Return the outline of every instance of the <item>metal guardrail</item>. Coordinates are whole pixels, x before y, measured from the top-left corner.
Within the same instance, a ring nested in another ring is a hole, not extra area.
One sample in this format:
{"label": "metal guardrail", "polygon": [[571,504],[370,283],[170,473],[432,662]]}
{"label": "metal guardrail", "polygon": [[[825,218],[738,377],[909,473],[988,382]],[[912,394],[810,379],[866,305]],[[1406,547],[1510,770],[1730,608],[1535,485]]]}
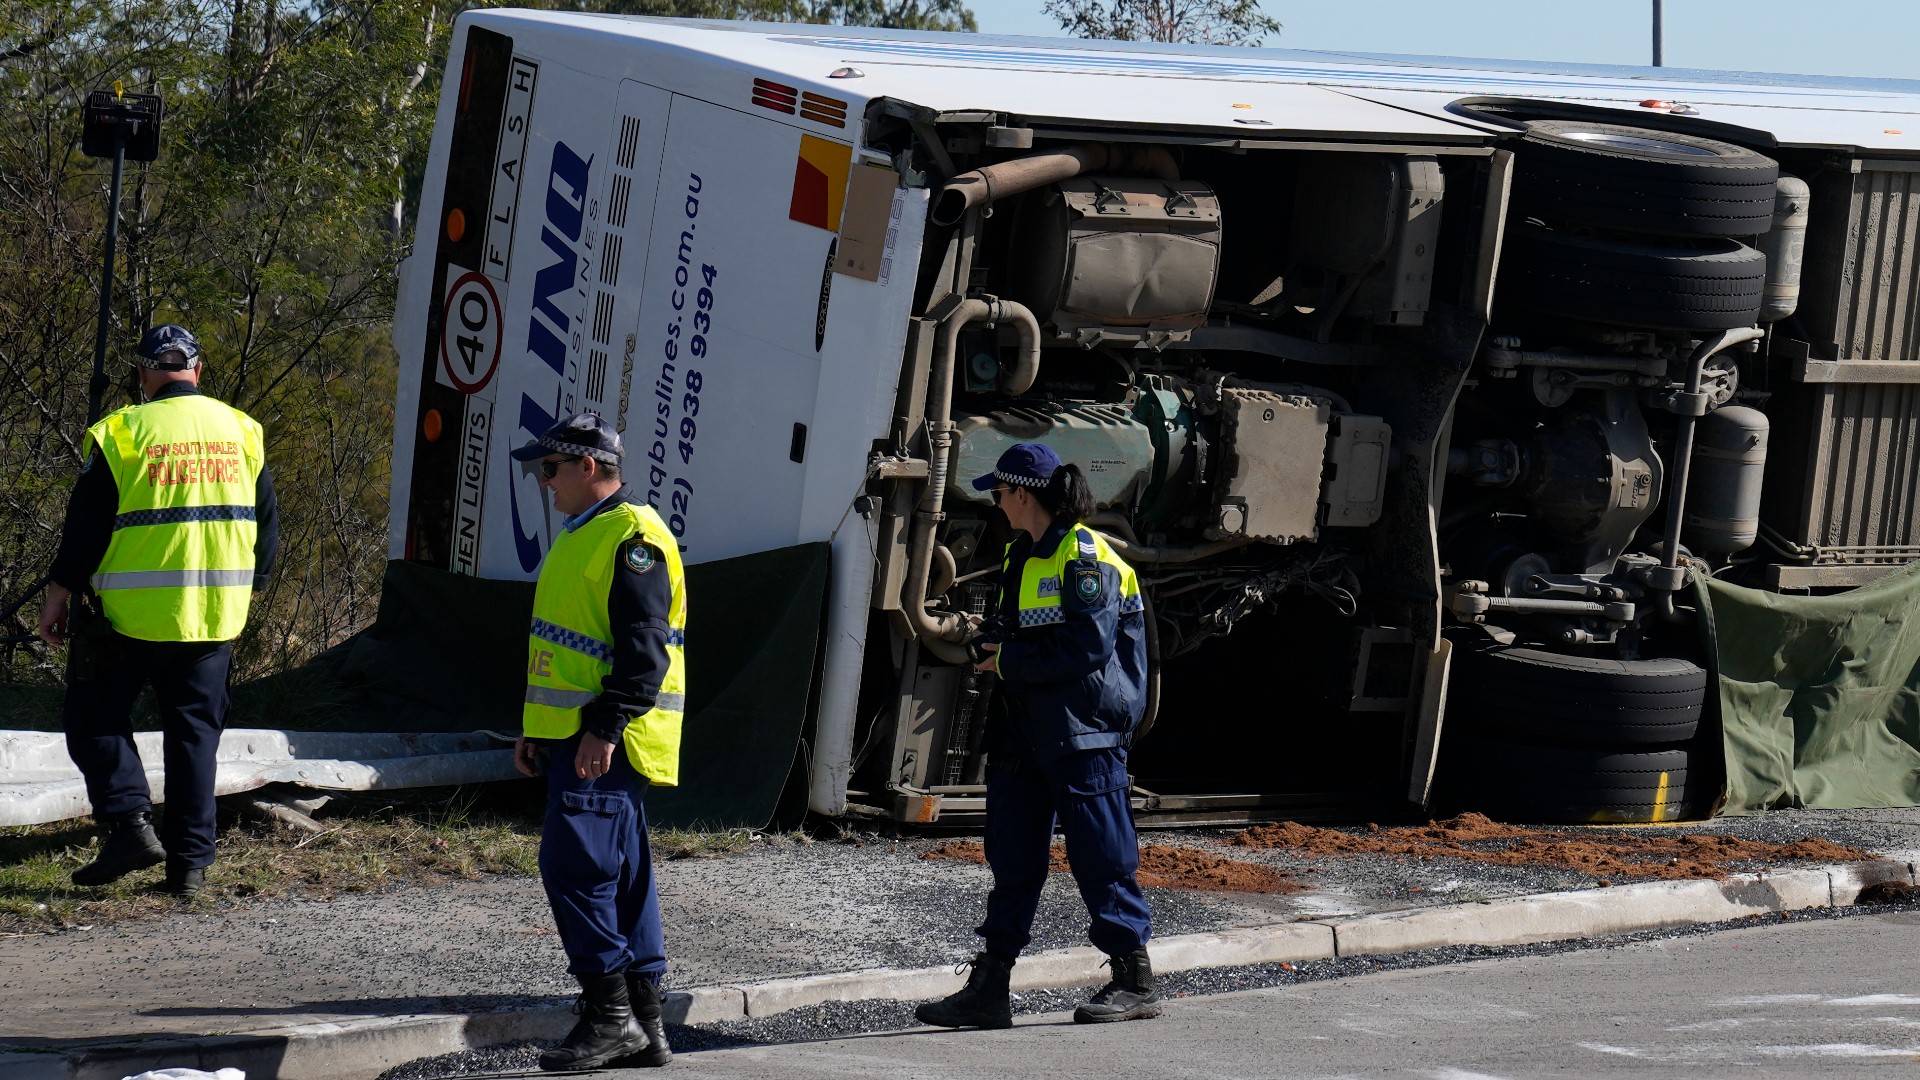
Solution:
{"label": "metal guardrail", "polygon": [[[512,737],[493,732],[390,734],[233,729],[223,733],[217,755],[216,795],[230,795],[281,782],[324,791],[365,791],[461,785],[518,778],[512,762]],[[55,732],[0,732],[0,826],[32,825],[84,816],[92,811],[81,775],[67,756],[63,734]],[[156,803],[165,796],[161,733],[145,731],[134,736]]]}

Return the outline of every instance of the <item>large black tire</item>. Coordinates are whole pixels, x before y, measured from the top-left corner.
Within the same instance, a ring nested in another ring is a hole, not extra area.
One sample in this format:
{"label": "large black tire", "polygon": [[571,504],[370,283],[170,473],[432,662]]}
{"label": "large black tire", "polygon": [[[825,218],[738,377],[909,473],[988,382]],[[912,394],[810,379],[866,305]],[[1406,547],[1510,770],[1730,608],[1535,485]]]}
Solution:
{"label": "large black tire", "polygon": [[1709,678],[1698,664],[1679,658],[1618,659],[1564,655],[1536,649],[1502,646],[1487,639],[1464,643],[1455,652],[1450,682],[1447,729],[1469,735],[1519,739],[1528,743],[1633,748],[1684,743],[1698,735]]}
{"label": "large black tire", "polygon": [[1513,205],[1522,216],[1649,234],[1696,237],[1742,237],[1763,234],[1770,229],[1779,165],[1769,157],[1733,144],[1691,135],[1580,121],[1538,120],[1526,122],[1527,132],[1516,147]]}
{"label": "large black tire", "polygon": [[1692,781],[1691,751],[1678,748],[1637,752],[1602,748],[1540,746],[1450,733],[1445,736],[1445,799],[1459,810],[1481,812],[1500,821],[1565,824],[1665,822],[1700,816],[1711,793]]}
{"label": "large black tire", "polygon": [[1756,324],[1766,281],[1765,255],[1729,239],[1663,243],[1625,241],[1558,232],[1523,224],[1509,232],[1498,283],[1504,299],[1538,312],[1599,323],[1649,329],[1716,331]]}

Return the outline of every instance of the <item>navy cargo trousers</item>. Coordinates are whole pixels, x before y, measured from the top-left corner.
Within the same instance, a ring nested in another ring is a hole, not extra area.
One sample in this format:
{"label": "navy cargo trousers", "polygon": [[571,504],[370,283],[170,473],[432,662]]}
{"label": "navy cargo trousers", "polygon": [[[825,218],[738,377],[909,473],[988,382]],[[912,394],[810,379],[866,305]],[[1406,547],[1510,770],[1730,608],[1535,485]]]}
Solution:
{"label": "navy cargo trousers", "polygon": [[68,687],[61,717],[69,755],[82,774],[96,819],[152,810],[151,793],[133,737],[131,710],[143,686],[153,685],[163,736],[164,812],[158,825],[170,869],[204,868],[214,863],[216,840],[216,757],[229,703],[230,642],[151,642],[109,632],[100,640],[74,644],[69,651]]}
{"label": "navy cargo trousers", "polygon": [[539,860],[543,882],[572,975],[592,975],[635,971],[658,983],[666,968],[662,927],[642,798],[647,782],[633,768],[622,746],[616,745],[611,769],[598,779],[580,779],[573,768],[581,736],[560,740],[540,740],[547,750],[548,797]]}
{"label": "navy cargo trousers", "polygon": [[1048,873],[1056,817],[1065,838],[1068,861],[1091,920],[1088,933],[1091,943],[1109,956],[1126,955],[1144,947],[1151,934],[1149,907],[1136,878],[1139,848],[1129,808],[1125,749],[1078,750],[1045,765],[1025,756],[1002,762],[990,756],[987,771],[985,854],[994,878],[984,922],[977,930],[990,954],[1012,960],[1029,944],[1031,927]]}

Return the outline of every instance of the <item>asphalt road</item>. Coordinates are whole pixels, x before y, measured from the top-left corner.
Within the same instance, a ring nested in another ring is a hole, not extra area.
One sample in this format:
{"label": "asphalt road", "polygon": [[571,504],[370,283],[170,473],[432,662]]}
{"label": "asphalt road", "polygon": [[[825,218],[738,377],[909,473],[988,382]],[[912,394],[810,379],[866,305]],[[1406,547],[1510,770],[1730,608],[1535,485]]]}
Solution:
{"label": "asphalt road", "polygon": [[[1174,1000],[1158,1020],[1097,1027],[1074,1025],[1067,1014],[1021,1019],[1013,1031],[903,1032],[808,1043],[742,1047],[679,1055],[671,1068],[676,1077],[873,1077],[898,1078],[1075,1077],[1384,1077],[1435,1080],[1511,1080],[1540,1076],[1728,1077],[1912,1076],[1920,1060],[1920,973],[1914,964],[1920,913],[1909,912],[1737,930],[1600,950],[1391,972],[1276,989]],[[602,1076],[660,1076],[636,1071]]]}

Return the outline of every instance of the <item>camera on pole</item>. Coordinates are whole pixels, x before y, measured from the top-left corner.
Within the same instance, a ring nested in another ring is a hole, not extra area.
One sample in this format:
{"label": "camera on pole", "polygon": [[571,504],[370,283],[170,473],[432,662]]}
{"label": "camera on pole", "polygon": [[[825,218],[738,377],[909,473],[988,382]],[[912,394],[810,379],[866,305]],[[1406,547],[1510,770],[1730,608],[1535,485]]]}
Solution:
{"label": "camera on pole", "polygon": [[126,161],[151,162],[158,157],[160,124],[164,110],[160,96],[153,94],[123,94],[117,90],[93,90],[86,101],[83,117],[82,151],[89,156],[109,160],[123,154]]}
{"label": "camera on pole", "polygon": [[111,318],[111,298],[124,166],[126,160],[150,162],[158,157],[160,124],[165,107],[157,94],[127,94],[117,80],[113,89],[90,92],[83,111],[82,150],[91,157],[112,159],[112,171],[93,369],[89,387],[88,425],[99,419],[102,398],[109,383],[103,366]]}
{"label": "camera on pole", "polygon": [[[113,161],[98,320],[89,397],[87,423],[90,427],[100,416],[102,397],[109,383],[103,366],[111,316],[111,297],[124,164],[128,160],[151,163],[158,157],[160,125],[165,106],[157,94],[127,94],[117,80],[112,90],[90,91],[83,110],[82,151],[89,156]],[[5,609],[0,621],[10,623],[15,614],[49,582],[43,577]],[[0,648],[7,650],[34,638],[31,634],[0,637]]]}

